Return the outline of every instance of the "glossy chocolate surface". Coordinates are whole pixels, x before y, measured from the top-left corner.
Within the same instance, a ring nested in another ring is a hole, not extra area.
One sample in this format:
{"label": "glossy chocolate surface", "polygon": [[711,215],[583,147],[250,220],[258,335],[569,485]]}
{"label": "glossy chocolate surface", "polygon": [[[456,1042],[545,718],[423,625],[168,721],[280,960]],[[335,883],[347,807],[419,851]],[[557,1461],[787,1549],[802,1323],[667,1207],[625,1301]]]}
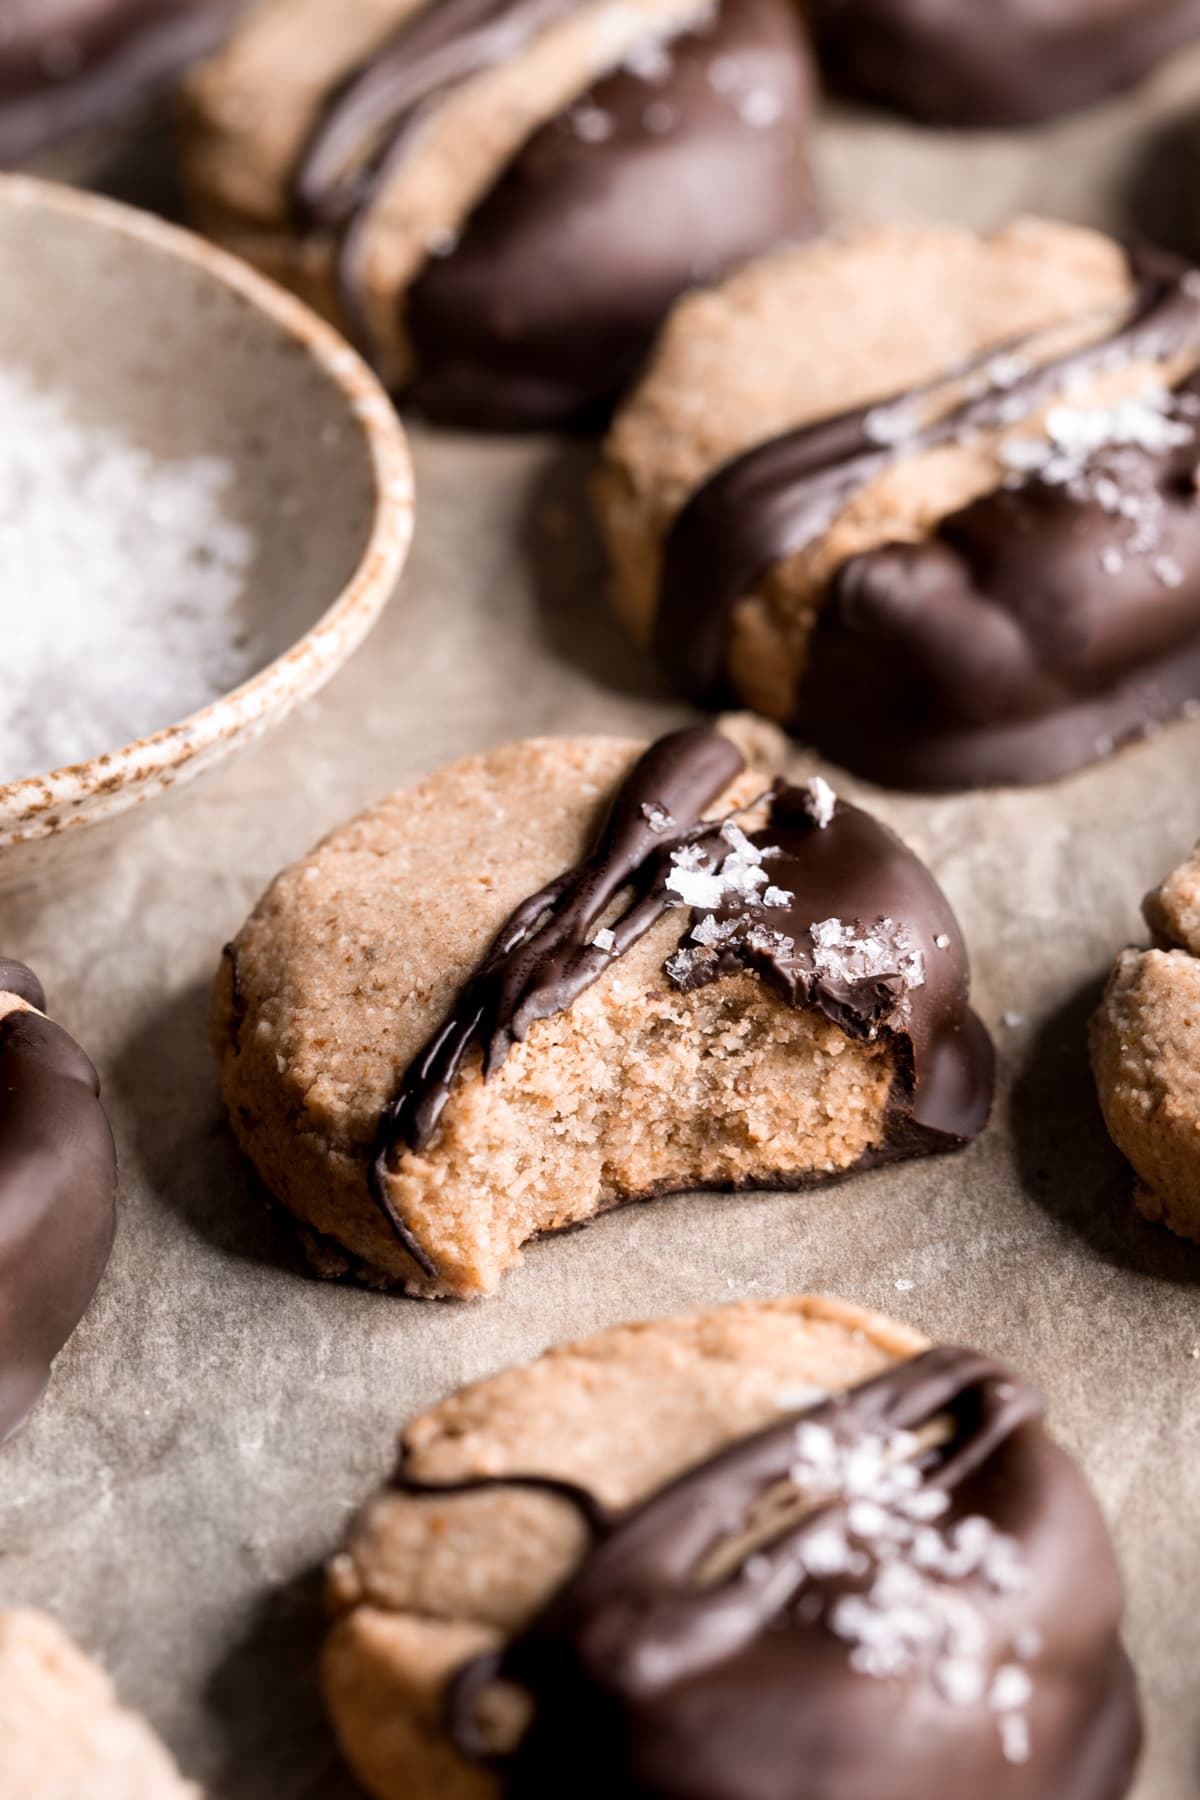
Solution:
{"label": "glossy chocolate surface", "polygon": [[931,123],[966,127],[1018,125],[1066,113],[1133,85],[1165,58],[1200,36],[1200,0],[951,0],[934,6],[927,0],[807,0],[819,51],[831,79],[853,93]]}
{"label": "glossy chocolate surface", "polygon": [[608,76],[530,139],[468,221],[450,255],[430,257],[408,297],[407,318],[419,368],[410,396],[429,415],[460,424],[548,426],[585,415],[597,416],[634,374],[660,320],[679,294],[777,243],[807,237],[816,224],[806,159],[810,82],[794,19],[777,0],[727,0],[713,26],[677,37],[664,48],[662,65],[648,55],[648,75],[628,67]]}
{"label": "glossy chocolate surface", "polygon": [[0,8],[0,164],[15,163],[55,139],[100,122],[124,109],[154,84],[216,48],[239,14],[245,0],[4,0]]}
{"label": "glossy chocolate surface", "polygon": [[[430,415],[450,423],[503,428],[545,426],[575,421],[606,405],[632,373],[666,310],[681,291],[778,242],[807,235],[815,224],[805,147],[811,99],[808,57],[798,22],[785,0],[728,0],[714,19],[663,43],[653,39],[525,142],[444,253],[430,255],[402,304],[418,362],[409,396]],[[578,0],[439,0],[410,21],[331,101],[298,169],[294,194],[301,223],[341,233],[340,276],[349,314],[366,330],[359,264],[373,194],[420,146],[421,123],[457,83],[519,52]]]}
{"label": "glossy chocolate surface", "polygon": [[[23,1423],[45,1389],[51,1364],[85,1312],[107,1263],[115,1226],[115,1153],[93,1065],[70,1036],[40,1012],[17,1010],[0,1018],[0,1441]],[[40,1007],[45,1002],[39,982],[24,965],[0,960],[0,988]]]}
{"label": "glossy chocolate surface", "polygon": [[[1157,725],[1200,698],[1200,511],[1191,474],[1200,455],[1200,386],[1193,378],[1175,392],[1159,442],[1102,444],[1072,473],[1022,475],[942,522],[928,541],[871,550],[843,564],[831,583],[812,634],[791,728],[848,766],[886,784],[932,790],[1052,778]],[[900,459],[1019,422],[1080,375],[1094,374],[1120,359],[1162,359],[1200,349],[1200,297],[1194,272],[1147,277],[1131,321],[1103,340],[966,399],[930,425],[891,430],[940,384],[798,430],[758,446],[718,471],[689,500],[668,534],[656,630],[659,657],[686,693],[711,702],[722,695],[725,648],[734,607],[766,570],[821,536],[856,493]]]}
{"label": "glossy chocolate surface", "polygon": [[[918,1800],[940,1793],[980,1800],[1120,1800],[1129,1788],[1141,1738],[1135,1685],[1119,1639],[1121,1588],[1103,1520],[1076,1468],[1043,1431],[1040,1401],[1006,1369],[970,1351],[940,1347],[732,1445],[623,1515],[586,1508],[593,1548],[532,1623],[500,1652],[467,1665],[451,1689],[448,1726],[460,1753],[489,1761],[478,1701],[497,1679],[530,1695],[533,1720],[513,1751],[492,1760],[512,1800],[544,1800],[562,1793],[674,1800]],[[398,1484],[414,1494],[448,1491],[405,1481]],[[511,1485],[501,1477],[463,1487]]]}
{"label": "glossy chocolate surface", "polygon": [[[694,910],[691,931],[664,971],[685,991],[740,968],[768,978],[792,1005],[817,1007],[851,1035],[871,1039],[886,1030],[897,1044],[899,1070],[889,1123],[889,1141],[877,1153],[912,1153],[963,1142],[983,1128],[991,1102],[994,1058],[989,1038],[968,1005],[968,964],[959,924],[929,871],[888,829],[855,807],[779,783],[771,792],[767,824],[747,840],[732,822],[701,818],[745,766],[739,750],[720,734],[694,727],[651,744],[618,790],[592,853],[524,903],[506,922],[478,973],[463,987],[447,1020],[411,1063],[380,1125],[371,1171],[371,1191],[408,1253],[430,1278],[438,1271],[389,1202],[388,1163],[397,1147],[427,1147],[467,1055],[479,1051],[486,1081],[536,1020],[563,1012],[669,909],[691,904],[676,889],[680,856],[725,875],[757,854],[763,872],[751,875],[740,898],[732,886],[718,907]],[[605,914],[625,894],[628,902],[612,921],[607,945],[595,940]]]}
{"label": "glossy chocolate surface", "polygon": [[901,1083],[892,1100],[891,1130],[896,1147],[909,1153],[968,1141],[982,1129],[990,1110],[994,1073],[992,1042],[969,1006],[969,966],[960,927],[944,894],[925,865],[879,820],[839,799],[825,822],[819,823],[810,790],[778,783],[772,793],[768,822],[749,839],[765,855],[766,901],[747,906],[735,896],[713,909],[697,909],[694,929],[716,942],[685,949],[678,983],[685,991],[742,968],[761,974],[792,1004],[820,1010],[850,1036],[870,1041],[886,1031],[900,1047]]}

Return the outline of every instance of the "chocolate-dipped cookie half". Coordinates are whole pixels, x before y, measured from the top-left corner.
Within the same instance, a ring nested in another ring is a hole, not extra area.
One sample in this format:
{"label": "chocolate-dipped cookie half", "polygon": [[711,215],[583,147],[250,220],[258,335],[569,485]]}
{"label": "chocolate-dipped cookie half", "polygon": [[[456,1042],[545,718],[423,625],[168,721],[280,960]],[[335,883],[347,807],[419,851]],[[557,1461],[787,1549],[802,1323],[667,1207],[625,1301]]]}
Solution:
{"label": "chocolate-dipped cookie half", "polygon": [[1137,261],[1099,233],[1024,219],[986,238],[946,225],[881,230],[769,256],[675,310],[641,383],[614,421],[596,491],[623,616],[692,699],[716,704],[732,693],[854,770],[886,784],[930,790],[1052,779],[1200,707],[1200,376],[1200,273],[1166,259]]}
{"label": "chocolate-dipped cookie half", "polygon": [[1200,37],[1200,0],[1003,0],[946,0],[931,6],[928,0],[804,0],[823,65],[836,86],[929,123],[963,127],[1012,126],[1053,118],[1130,87],[1171,55]]}
{"label": "chocolate-dipped cookie half", "polygon": [[45,998],[36,976],[22,963],[0,958],[0,1442],[20,1426],[43,1394],[52,1362],[84,1314],[106,1265],[114,1234],[116,1167],[112,1136],[100,1101],[97,1074],[79,1045],[44,1013]]}
{"label": "chocolate-dipped cookie half", "polygon": [[247,0],[5,0],[0,10],[0,165],[12,165],[55,140],[117,116],[154,87],[215,50],[245,6]]}
{"label": "chocolate-dipped cookie half", "polygon": [[329,1573],[336,1624],[324,1658],[325,1689],[345,1752],[377,1800],[544,1800],[566,1793],[599,1800],[924,1800],[935,1792],[975,1800],[1123,1800],[1131,1785],[1141,1737],[1135,1682],[1120,1640],[1121,1584],[1102,1517],[1077,1468],[1046,1433],[1040,1399],[1008,1368],[970,1350],[929,1346],[912,1332],[839,1301],[797,1298],[615,1329],[464,1390],[407,1428],[395,1481],[369,1503]]}
{"label": "chocolate-dipped cookie half", "polygon": [[353,332],[394,390],[446,423],[505,428],[575,423],[608,406],[633,374],[660,320],[678,294],[774,244],[808,235],[815,216],[806,158],[811,79],[802,28],[784,0],[403,0],[263,0],[223,54],[192,81],[187,180],[200,224],[301,291]]}
{"label": "chocolate-dipped cookie half", "polygon": [[960,927],[931,873],[886,827],[817,780],[797,787],[750,770],[728,738],[696,728],[644,747],[618,739],[532,740],[463,761],[350,822],[276,881],[228,951],[216,989],[214,1032],[232,1128],[273,1194],[378,1280],[432,1296],[489,1292],[529,1238],[577,1223],[619,1203],[686,1188],[801,1187],[882,1159],[957,1148],[983,1128],[992,1094],[992,1043],[968,1004],[968,961]]}

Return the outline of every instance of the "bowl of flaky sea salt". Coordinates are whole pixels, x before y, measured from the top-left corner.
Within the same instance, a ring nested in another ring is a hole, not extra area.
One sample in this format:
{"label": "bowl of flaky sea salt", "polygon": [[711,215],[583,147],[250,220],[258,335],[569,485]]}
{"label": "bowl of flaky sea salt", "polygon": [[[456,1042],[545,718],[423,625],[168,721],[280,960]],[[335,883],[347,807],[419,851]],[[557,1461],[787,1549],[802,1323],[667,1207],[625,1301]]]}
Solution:
{"label": "bowl of flaky sea salt", "polygon": [[262,737],[350,657],[394,592],[412,534],[412,482],[405,437],[391,404],[361,359],[307,308],[230,257],[171,225],[97,197],[18,176],[0,177],[0,885],[27,880],[69,853],[107,843],[112,825]]}

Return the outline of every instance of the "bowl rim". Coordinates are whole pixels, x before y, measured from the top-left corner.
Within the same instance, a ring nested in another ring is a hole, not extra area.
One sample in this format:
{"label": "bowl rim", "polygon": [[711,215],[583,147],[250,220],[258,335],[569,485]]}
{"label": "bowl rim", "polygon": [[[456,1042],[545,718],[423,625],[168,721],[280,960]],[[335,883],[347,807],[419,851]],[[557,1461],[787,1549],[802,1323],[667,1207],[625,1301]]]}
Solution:
{"label": "bowl rim", "polygon": [[408,556],[414,525],[414,479],[406,431],[383,385],[356,350],[308,305],[233,255],[182,226],[103,195],[26,174],[0,172],[0,208],[40,208],[96,224],[174,260],[184,262],[240,296],[304,349],[339,390],[365,439],[375,489],[371,525],[359,560],[347,583],[301,637],[239,685],[177,721],[89,759],[0,784],[0,849],[56,833],[65,825],[93,820],[98,814],[80,810],[63,820],[56,812],[109,797],[103,812],[119,810],[182,778],[189,765],[204,766],[243,737],[257,735],[280,710],[314,693],[354,651],[391,597]]}

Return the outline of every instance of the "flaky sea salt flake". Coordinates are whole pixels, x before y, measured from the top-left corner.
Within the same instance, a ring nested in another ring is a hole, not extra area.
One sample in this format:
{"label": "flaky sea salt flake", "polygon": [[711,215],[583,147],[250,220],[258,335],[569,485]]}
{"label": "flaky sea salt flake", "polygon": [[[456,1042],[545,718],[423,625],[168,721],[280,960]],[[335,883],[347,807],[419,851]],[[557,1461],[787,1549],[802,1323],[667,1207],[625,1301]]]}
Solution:
{"label": "flaky sea salt flake", "polygon": [[819,829],[826,829],[832,821],[837,807],[837,794],[827,780],[818,775],[811,778],[803,785],[810,818]]}
{"label": "flaky sea salt flake", "polygon": [[642,803],[641,811],[651,831],[659,836],[674,827],[675,821],[670,813],[657,802]]}

